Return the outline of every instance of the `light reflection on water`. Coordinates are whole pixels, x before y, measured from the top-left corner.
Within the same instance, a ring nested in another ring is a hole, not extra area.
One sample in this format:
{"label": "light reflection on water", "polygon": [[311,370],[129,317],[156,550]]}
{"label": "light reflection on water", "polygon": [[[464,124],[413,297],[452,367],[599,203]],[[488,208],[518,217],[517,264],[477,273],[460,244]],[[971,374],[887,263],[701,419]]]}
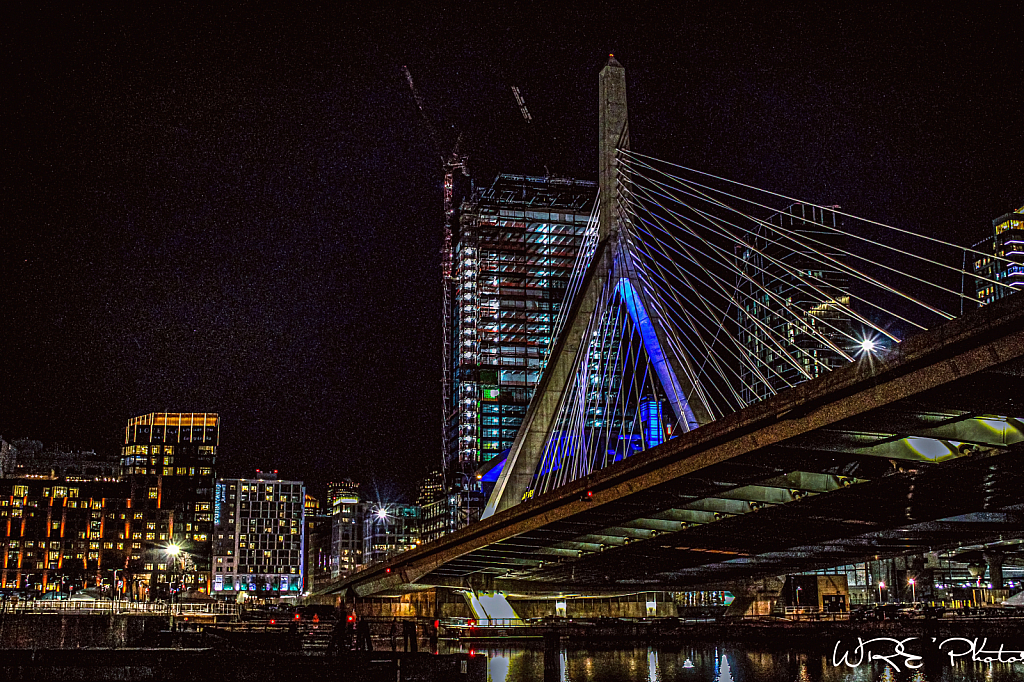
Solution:
{"label": "light reflection on water", "polygon": [[822,651],[752,648],[739,644],[693,644],[684,646],[659,646],[626,649],[564,648],[553,658],[549,658],[549,677],[545,680],[545,652],[541,646],[532,647],[476,648],[476,654],[488,656],[488,682],[1002,682],[1024,680],[1024,664],[950,663],[947,658],[926,657],[921,668],[915,670],[904,667],[898,671],[882,662],[865,663],[855,668],[833,665],[829,653]]}

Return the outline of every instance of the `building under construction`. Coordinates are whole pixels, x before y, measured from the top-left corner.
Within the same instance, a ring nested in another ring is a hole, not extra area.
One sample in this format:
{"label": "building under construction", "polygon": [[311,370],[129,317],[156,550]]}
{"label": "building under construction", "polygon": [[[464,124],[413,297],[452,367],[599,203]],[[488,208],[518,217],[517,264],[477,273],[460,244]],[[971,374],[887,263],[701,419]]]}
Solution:
{"label": "building under construction", "polygon": [[453,237],[449,370],[452,384],[446,407],[446,436],[451,478],[449,485],[459,492],[458,526],[475,519],[483,503],[483,492],[474,474],[479,467],[510,448],[544,369],[555,319],[559,312],[596,198],[597,183],[566,178],[499,175],[489,188],[476,190],[462,206]]}

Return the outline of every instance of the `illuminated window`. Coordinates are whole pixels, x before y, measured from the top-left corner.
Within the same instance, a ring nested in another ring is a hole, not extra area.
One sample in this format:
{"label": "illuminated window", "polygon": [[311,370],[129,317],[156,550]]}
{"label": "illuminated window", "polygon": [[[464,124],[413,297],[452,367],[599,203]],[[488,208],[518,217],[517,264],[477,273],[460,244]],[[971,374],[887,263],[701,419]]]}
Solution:
{"label": "illuminated window", "polygon": [[149,499],[157,499],[158,497],[158,488],[154,487],[150,487],[152,488],[149,488],[148,495]]}
{"label": "illuminated window", "polygon": [[77,498],[79,495],[79,489],[77,488],[70,488],[68,494],[69,497],[73,498]]}
{"label": "illuminated window", "polygon": [[[133,542],[131,546],[133,550],[134,549],[141,549],[141,543],[137,542]],[[121,548],[119,544],[119,549]]]}
{"label": "illuminated window", "polygon": [[164,467],[163,470],[163,475],[166,476],[172,476],[174,473],[174,469],[171,467]]}
{"label": "illuminated window", "polygon": [[154,522],[148,522],[146,525],[147,530],[155,530],[156,528],[156,523]]}
{"label": "illuminated window", "polygon": [[152,571],[153,569],[153,563],[145,563],[144,566],[144,570],[147,570]]}
{"label": "illuminated window", "polygon": [[155,540],[155,533],[146,533],[145,539],[148,540]]}
{"label": "illuminated window", "polygon": [[24,485],[14,485],[13,488],[13,495],[16,497],[24,497],[28,495],[28,486]]}
{"label": "illuminated window", "polygon": [[167,565],[165,563],[161,563],[157,565],[157,569],[163,571],[167,569]]}

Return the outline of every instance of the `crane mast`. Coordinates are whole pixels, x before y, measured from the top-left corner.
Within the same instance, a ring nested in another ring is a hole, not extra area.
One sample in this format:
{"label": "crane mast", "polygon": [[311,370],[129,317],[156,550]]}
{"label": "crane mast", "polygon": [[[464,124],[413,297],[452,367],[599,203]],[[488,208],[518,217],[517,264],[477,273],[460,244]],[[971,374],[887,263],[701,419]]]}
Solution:
{"label": "crane mast", "polygon": [[448,452],[448,430],[455,411],[453,396],[453,381],[451,365],[453,335],[452,304],[454,283],[453,270],[453,224],[456,219],[455,190],[456,171],[468,177],[467,157],[459,152],[462,137],[460,133],[450,153],[445,154],[436,126],[426,112],[423,99],[407,67],[403,66],[402,71],[432,140],[434,148],[439,155],[443,172],[443,209],[444,221],[441,254],[442,286],[443,290],[442,393],[443,406],[442,413],[442,460],[444,476],[447,480]]}

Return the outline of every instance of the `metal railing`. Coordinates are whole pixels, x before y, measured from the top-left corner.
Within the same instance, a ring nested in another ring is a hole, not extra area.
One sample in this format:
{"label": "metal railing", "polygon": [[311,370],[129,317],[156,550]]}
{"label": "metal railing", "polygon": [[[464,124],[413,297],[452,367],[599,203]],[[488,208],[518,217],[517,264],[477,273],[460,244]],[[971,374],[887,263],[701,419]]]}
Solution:
{"label": "metal railing", "polygon": [[162,615],[218,615],[237,616],[239,609],[238,604],[227,602],[175,603],[141,602],[118,600],[114,601],[102,600],[91,601],[77,600],[25,600],[16,602],[8,601],[0,603],[0,611],[11,613],[76,613]]}

